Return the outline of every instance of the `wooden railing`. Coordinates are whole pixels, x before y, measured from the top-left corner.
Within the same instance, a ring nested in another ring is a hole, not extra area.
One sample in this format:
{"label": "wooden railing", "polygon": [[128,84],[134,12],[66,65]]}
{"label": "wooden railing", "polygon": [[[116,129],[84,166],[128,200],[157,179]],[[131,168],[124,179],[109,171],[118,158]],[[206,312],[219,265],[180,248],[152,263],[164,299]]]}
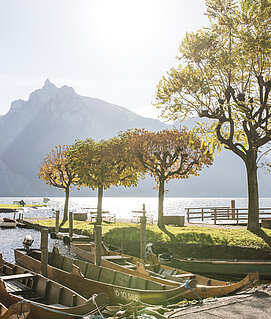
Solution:
{"label": "wooden railing", "polygon": [[[219,207],[206,207],[202,208],[186,208],[187,220],[188,224],[194,220],[205,222],[206,221],[213,221],[214,224],[217,224],[218,222],[231,223],[235,223],[238,225],[241,221],[246,222],[248,218],[248,208],[241,208]],[[271,208],[260,208],[260,220],[266,218],[271,217]]]}

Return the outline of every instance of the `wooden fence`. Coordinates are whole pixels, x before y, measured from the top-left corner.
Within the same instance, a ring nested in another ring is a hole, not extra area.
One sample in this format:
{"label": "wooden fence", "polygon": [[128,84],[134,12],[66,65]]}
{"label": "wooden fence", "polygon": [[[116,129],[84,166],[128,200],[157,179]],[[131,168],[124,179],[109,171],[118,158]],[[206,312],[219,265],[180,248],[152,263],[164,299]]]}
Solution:
{"label": "wooden fence", "polygon": [[[207,222],[213,221],[214,224],[220,223],[231,224],[235,224],[246,223],[248,218],[248,208],[241,208],[219,207],[205,207],[203,208],[186,208],[187,222],[190,223],[196,220],[202,222],[209,221]],[[260,208],[260,220],[267,218],[271,218],[271,208]]]}

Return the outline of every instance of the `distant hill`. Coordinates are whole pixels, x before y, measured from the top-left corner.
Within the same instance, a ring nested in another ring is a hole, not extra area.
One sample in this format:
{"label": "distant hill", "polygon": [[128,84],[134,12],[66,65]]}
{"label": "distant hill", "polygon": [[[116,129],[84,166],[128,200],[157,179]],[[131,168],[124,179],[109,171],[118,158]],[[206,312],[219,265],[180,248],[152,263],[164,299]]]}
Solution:
{"label": "distant hill", "polygon": [[[96,140],[109,138],[116,135],[118,131],[133,128],[145,128],[149,130],[160,130],[169,126],[159,121],[143,117],[122,107],[94,98],[80,96],[71,87],[63,86],[59,89],[47,79],[42,88],[31,93],[27,101],[20,100],[12,102],[10,110],[6,115],[0,117],[0,196],[61,196],[61,192],[55,189],[51,189],[42,181],[38,180],[38,165],[54,145],[65,144],[71,144],[77,139],[92,138]],[[167,196],[224,197],[244,197],[247,193],[245,181],[245,169],[243,163],[229,151],[223,151],[221,155],[217,157],[213,166],[203,170],[199,176],[184,180],[171,181],[168,185],[169,192]],[[146,178],[137,188],[119,188],[113,187],[104,196],[156,196],[154,181],[150,178]],[[270,176],[261,173],[260,186],[262,196],[270,196]],[[96,194],[87,189],[72,193],[77,196],[87,196]],[[190,120],[185,124],[189,126],[193,125]]]}

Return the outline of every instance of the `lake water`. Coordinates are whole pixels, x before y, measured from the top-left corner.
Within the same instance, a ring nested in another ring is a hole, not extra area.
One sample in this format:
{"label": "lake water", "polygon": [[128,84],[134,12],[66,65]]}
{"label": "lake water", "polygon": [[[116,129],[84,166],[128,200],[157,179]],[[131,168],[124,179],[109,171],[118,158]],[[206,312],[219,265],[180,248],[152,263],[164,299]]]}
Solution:
{"label": "lake water", "polygon": [[[115,214],[118,219],[130,219],[132,216],[132,211],[142,210],[142,204],[145,204],[146,210],[149,215],[156,218],[157,212],[158,201],[156,197],[103,197],[103,210]],[[178,197],[180,198],[166,197],[164,203],[164,215],[185,215],[186,210],[184,209],[191,207],[207,207],[230,206],[231,199],[234,199],[236,203],[236,208],[247,208],[247,198],[186,198]],[[49,217],[53,215],[53,211],[58,210],[63,214],[64,201],[64,197],[51,197],[48,203],[48,207],[34,210],[24,209],[24,217],[39,216],[44,216]],[[97,197],[71,197],[69,203],[69,211],[76,212],[88,211],[88,209],[95,209],[97,206]],[[43,203],[43,198],[35,197],[29,198],[0,197],[0,204],[11,204],[13,201],[23,199],[28,204],[32,203],[41,204]],[[271,207],[271,198],[262,198],[260,201],[260,207]],[[1,218],[4,214],[0,214]]]}
{"label": "lake water", "polygon": [[[156,219],[158,202],[156,197],[104,197],[103,202],[103,210],[104,210],[116,215],[117,219],[128,219],[132,218],[132,211],[141,210],[144,203],[148,214]],[[194,207],[208,207],[229,206],[232,199],[236,201],[236,208],[247,208],[247,198],[170,198],[165,198],[164,207],[164,211],[165,215],[185,215],[185,208]],[[5,230],[0,228],[0,251],[7,260],[14,262],[13,251],[14,247],[22,247],[22,243],[25,236],[30,234],[34,240],[33,247],[40,248],[40,232],[34,230],[24,229],[9,229]],[[63,213],[64,197],[54,197],[47,203],[48,207],[30,210],[25,208],[24,213],[24,217],[53,217],[55,209]],[[71,197],[70,202],[69,211],[77,212],[88,211],[89,208],[95,209],[97,202],[97,198],[93,197]],[[39,204],[43,204],[43,198],[17,198],[1,197],[0,204],[12,204],[13,201],[22,199],[28,204],[32,203]],[[61,252],[65,253],[69,251],[69,247],[64,245],[61,241],[49,239],[49,250],[55,245],[58,246]],[[260,201],[260,207],[271,207],[271,198],[262,198]],[[0,217],[13,217],[13,214],[0,214]]]}

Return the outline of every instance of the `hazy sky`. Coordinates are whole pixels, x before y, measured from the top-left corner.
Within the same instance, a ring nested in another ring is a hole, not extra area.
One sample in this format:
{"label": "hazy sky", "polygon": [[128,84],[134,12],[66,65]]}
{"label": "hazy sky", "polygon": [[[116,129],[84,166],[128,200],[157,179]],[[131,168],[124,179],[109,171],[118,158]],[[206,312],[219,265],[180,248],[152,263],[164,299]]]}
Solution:
{"label": "hazy sky", "polygon": [[9,110],[11,101],[18,99],[28,99],[29,94],[36,89],[41,88],[47,78],[58,86],[67,85],[73,87],[79,94],[97,98],[126,107],[137,113],[150,117],[156,116],[157,112],[150,104],[155,101],[156,86],[163,75],[173,66],[177,64],[178,47],[186,32],[194,31],[209,23],[205,15],[205,0],[43,0],[0,0],[0,114],[4,114]]}

